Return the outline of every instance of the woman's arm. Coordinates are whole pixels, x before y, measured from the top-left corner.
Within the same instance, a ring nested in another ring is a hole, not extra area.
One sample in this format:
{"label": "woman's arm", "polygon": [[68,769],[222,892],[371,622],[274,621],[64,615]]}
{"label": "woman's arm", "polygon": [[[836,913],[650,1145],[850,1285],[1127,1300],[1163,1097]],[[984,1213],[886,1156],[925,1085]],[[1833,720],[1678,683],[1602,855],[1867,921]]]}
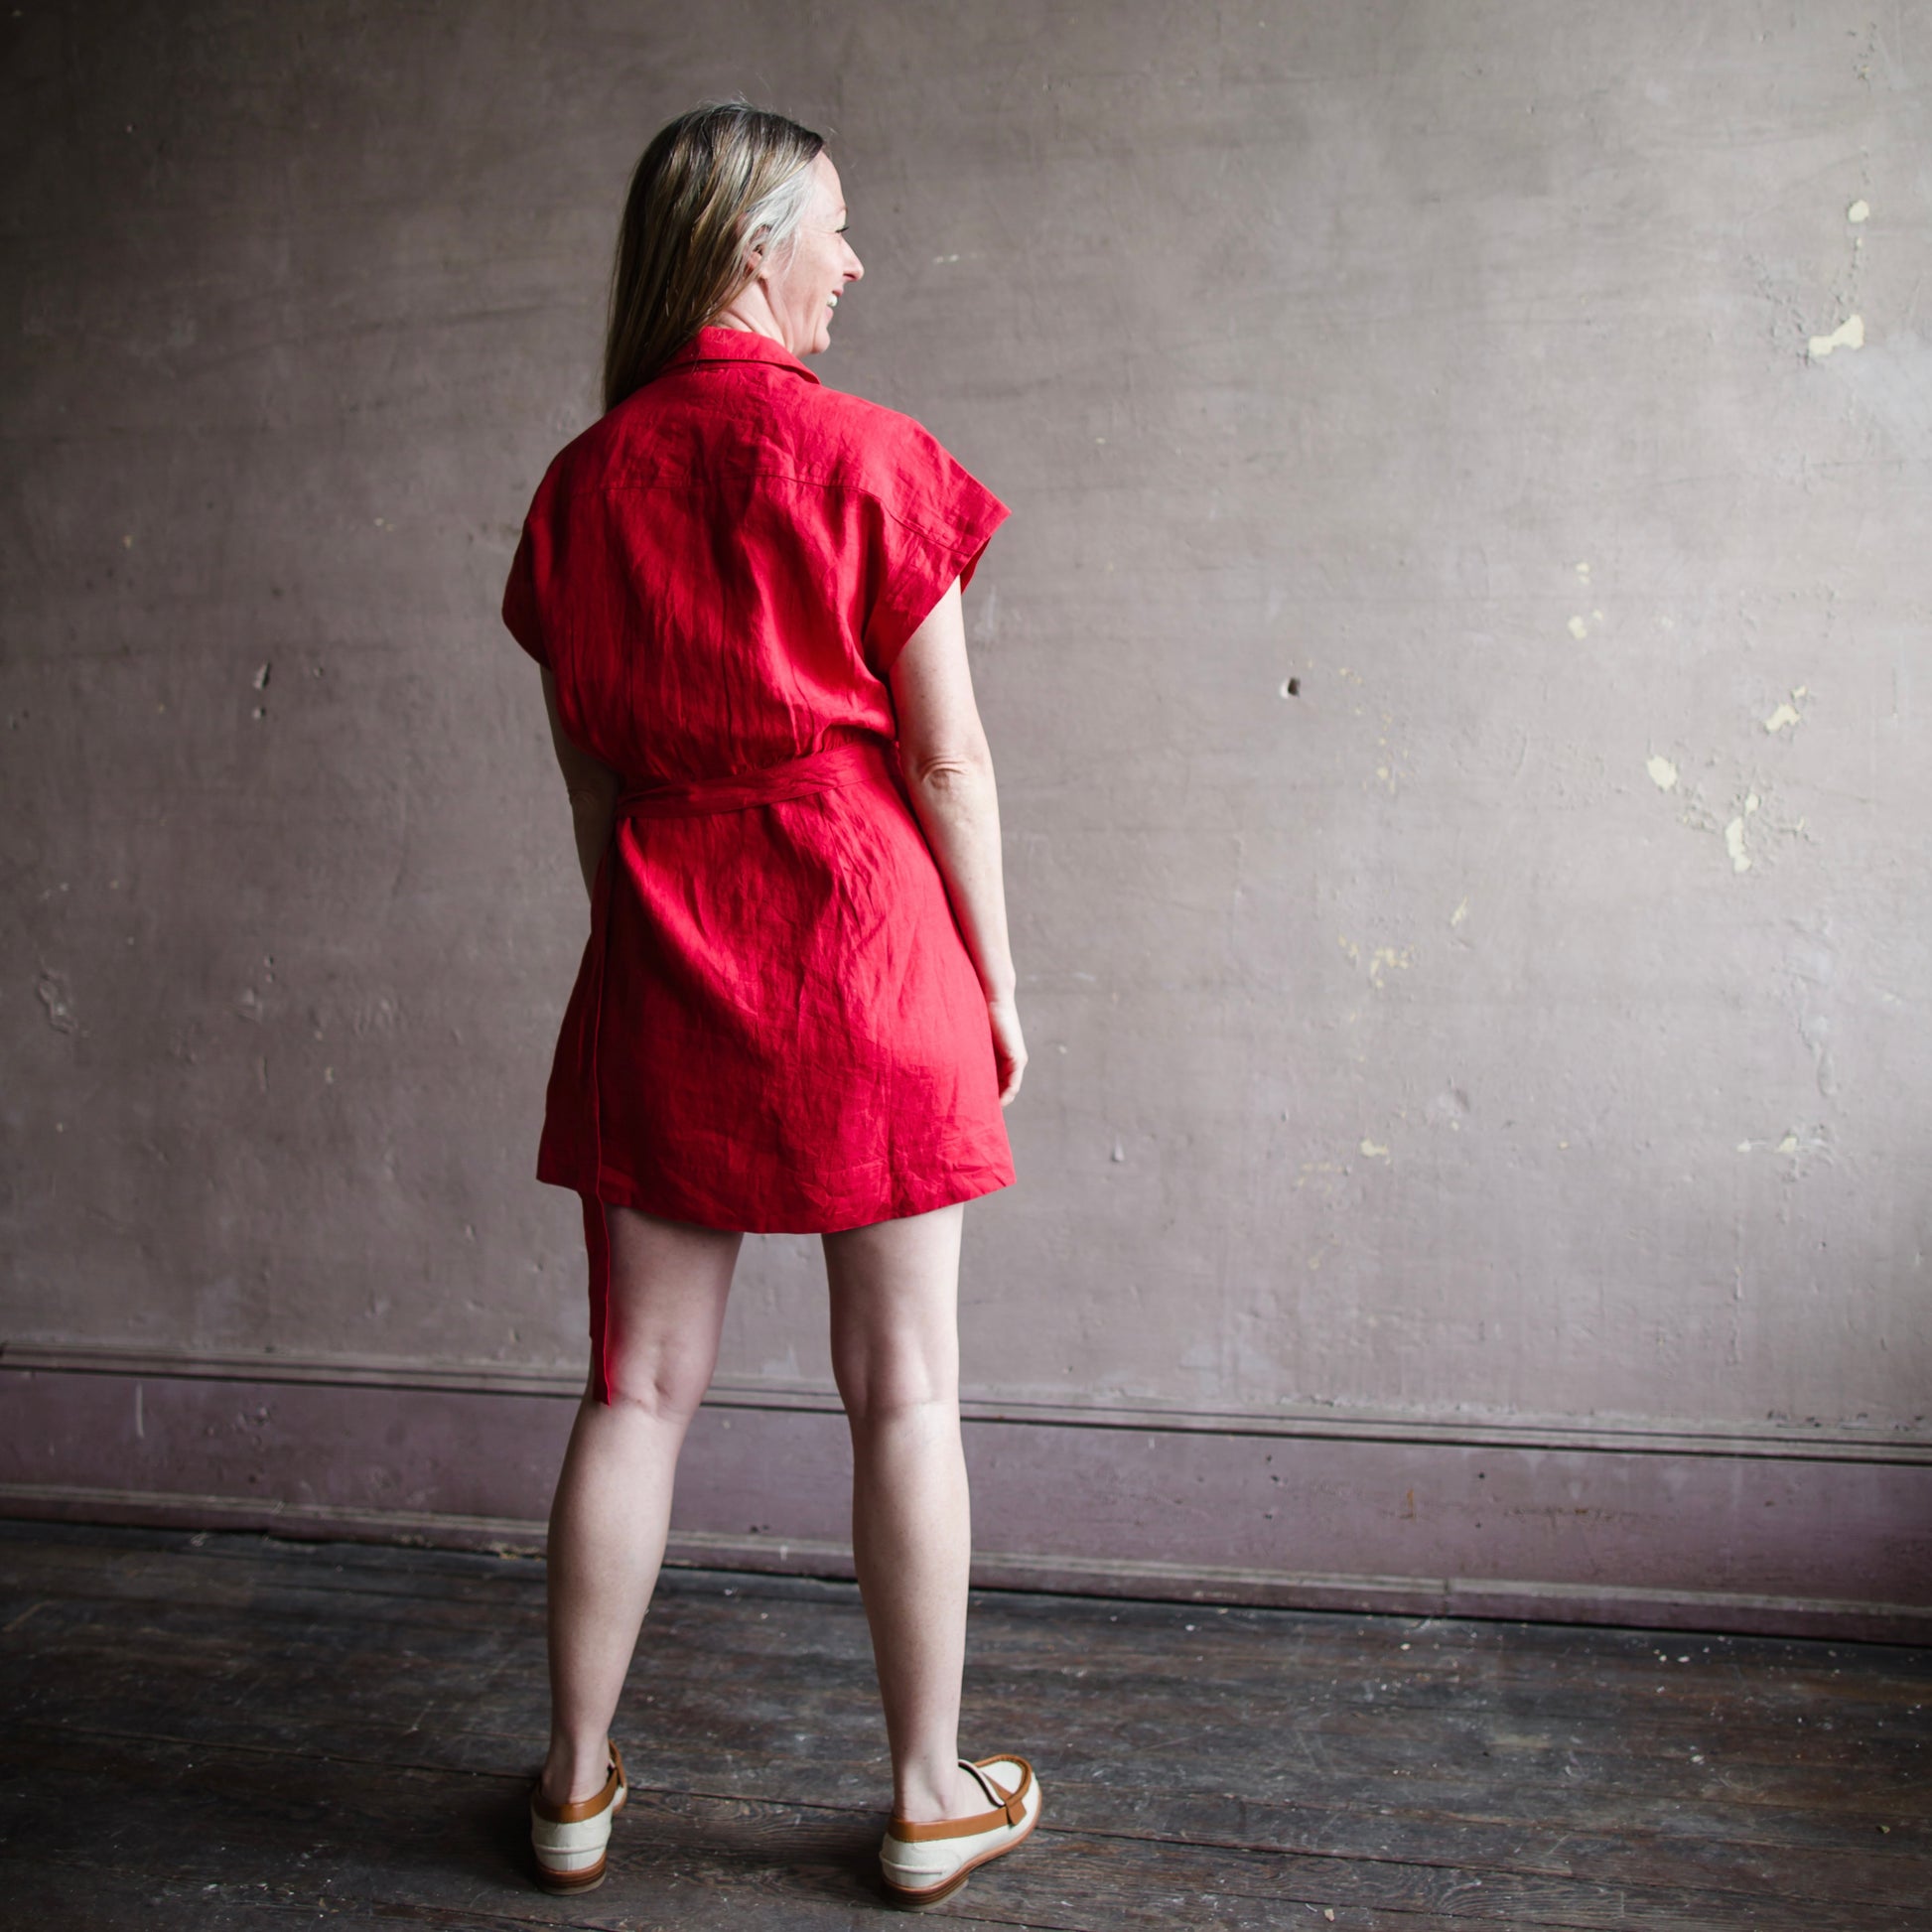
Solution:
{"label": "woman's arm", "polygon": [[595,877],[614,830],[616,802],[622,788],[621,776],[577,747],[565,734],[559,712],[554,673],[546,666],[541,671],[543,692],[555,752],[568,791],[576,844],[587,893],[594,892]]}
{"label": "woman's arm", "polygon": [[901,765],[914,808],[939,867],[986,997],[999,1066],[1002,1106],[1018,1093],[1028,1057],[1015,1005],[1016,975],[1011,956],[1004,895],[1001,838],[995,776],[989,748],[971,686],[958,582],[953,583],[898,654],[887,674],[897,713]]}

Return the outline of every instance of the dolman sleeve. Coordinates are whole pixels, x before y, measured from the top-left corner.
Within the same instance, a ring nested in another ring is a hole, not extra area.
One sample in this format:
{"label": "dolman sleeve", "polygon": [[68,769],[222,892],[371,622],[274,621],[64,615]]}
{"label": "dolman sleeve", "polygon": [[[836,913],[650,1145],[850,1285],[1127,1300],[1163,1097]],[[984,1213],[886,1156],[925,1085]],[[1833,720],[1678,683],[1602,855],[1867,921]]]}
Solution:
{"label": "dolman sleeve", "polygon": [[864,635],[871,663],[881,678],[956,577],[963,588],[969,583],[991,536],[1010,513],[1005,504],[966,470],[921,425],[903,416],[888,416],[874,453],[872,491],[877,510],[876,539],[880,553],[872,581],[877,585]]}
{"label": "dolman sleeve", "polygon": [[524,524],[505,587],[501,610],[502,621],[519,645],[536,661],[547,668],[551,665],[545,646],[538,598],[540,552],[547,551],[539,526],[537,509],[534,505]]}

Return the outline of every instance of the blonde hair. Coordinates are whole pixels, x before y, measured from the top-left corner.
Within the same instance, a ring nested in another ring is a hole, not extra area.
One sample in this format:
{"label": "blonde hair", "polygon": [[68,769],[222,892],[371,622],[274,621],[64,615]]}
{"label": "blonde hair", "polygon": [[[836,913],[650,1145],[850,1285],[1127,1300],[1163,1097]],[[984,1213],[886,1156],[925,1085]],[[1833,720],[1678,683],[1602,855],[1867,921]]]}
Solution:
{"label": "blonde hair", "polygon": [[769,256],[792,245],[811,191],[811,166],[825,145],[821,136],[777,114],[737,102],[704,104],[667,124],[651,139],[633,173],[621,221],[613,275],[604,362],[604,408],[612,409],[655,375],[668,357],[728,305],[754,277],[749,252],[759,247]]}

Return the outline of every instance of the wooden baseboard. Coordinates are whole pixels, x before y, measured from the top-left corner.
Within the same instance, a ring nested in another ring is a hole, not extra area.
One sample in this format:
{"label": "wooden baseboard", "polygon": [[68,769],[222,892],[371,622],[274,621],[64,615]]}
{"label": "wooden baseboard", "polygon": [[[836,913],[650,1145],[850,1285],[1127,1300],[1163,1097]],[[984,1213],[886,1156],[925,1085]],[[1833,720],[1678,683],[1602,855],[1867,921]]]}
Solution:
{"label": "wooden baseboard", "polygon": [[[1932,1462],[1932,1436],[1919,1429],[1852,1422],[1549,1416],[1460,1410],[1447,1416],[1334,1404],[1290,1404],[1211,1410],[1112,1395],[1068,1401],[964,1396],[961,1415],[969,1422],[1061,1423],[1084,1427],[1510,1447],[1800,1458]],[[103,1344],[0,1340],[0,1368],[270,1384],[308,1384],[464,1394],[544,1396],[576,1402],[584,1385],[582,1370],[484,1362],[451,1362],[359,1356],[309,1357]],[[706,1409],[787,1409],[840,1415],[843,1409],[835,1388],[809,1380],[756,1375],[719,1375],[710,1387]]]}
{"label": "wooden baseboard", "polygon": [[[1551,1441],[1548,1429],[1414,1423],[1410,1435],[1353,1420],[1324,1434],[1304,1417],[1289,1431],[1137,1413],[1028,1415],[986,1404],[964,1422],[973,1496],[976,1585],[1193,1601],[1514,1618],[1920,1643],[1932,1641],[1932,1452],[1897,1441]],[[0,1362],[0,1512],[23,1516],[257,1529],[304,1538],[336,1537],[537,1551],[577,1389],[488,1386],[486,1378],[292,1375],[102,1362],[26,1366],[11,1347]],[[782,1388],[766,1403],[741,1387],[701,1410],[679,1464],[671,1562],[849,1578],[850,1440],[838,1409]]]}

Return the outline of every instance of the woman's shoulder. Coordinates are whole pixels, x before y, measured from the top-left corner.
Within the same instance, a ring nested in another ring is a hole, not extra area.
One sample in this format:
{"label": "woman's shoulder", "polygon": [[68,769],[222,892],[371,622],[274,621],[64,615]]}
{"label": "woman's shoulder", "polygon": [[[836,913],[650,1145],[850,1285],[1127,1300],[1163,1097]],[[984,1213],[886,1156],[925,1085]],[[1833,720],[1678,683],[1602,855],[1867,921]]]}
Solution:
{"label": "woman's shoulder", "polygon": [[862,396],[821,384],[800,401],[810,432],[799,453],[828,467],[829,479],[877,495],[896,514],[907,515],[925,501],[943,502],[953,493],[963,469],[934,433],[914,416]]}
{"label": "woman's shoulder", "polygon": [[536,499],[558,509],[583,493],[682,487],[755,473],[873,497],[898,519],[917,522],[944,510],[972,481],[931,430],[905,412],[795,373],[754,364],[745,369],[650,383],[601,416],[557,452],[548,466]]}

